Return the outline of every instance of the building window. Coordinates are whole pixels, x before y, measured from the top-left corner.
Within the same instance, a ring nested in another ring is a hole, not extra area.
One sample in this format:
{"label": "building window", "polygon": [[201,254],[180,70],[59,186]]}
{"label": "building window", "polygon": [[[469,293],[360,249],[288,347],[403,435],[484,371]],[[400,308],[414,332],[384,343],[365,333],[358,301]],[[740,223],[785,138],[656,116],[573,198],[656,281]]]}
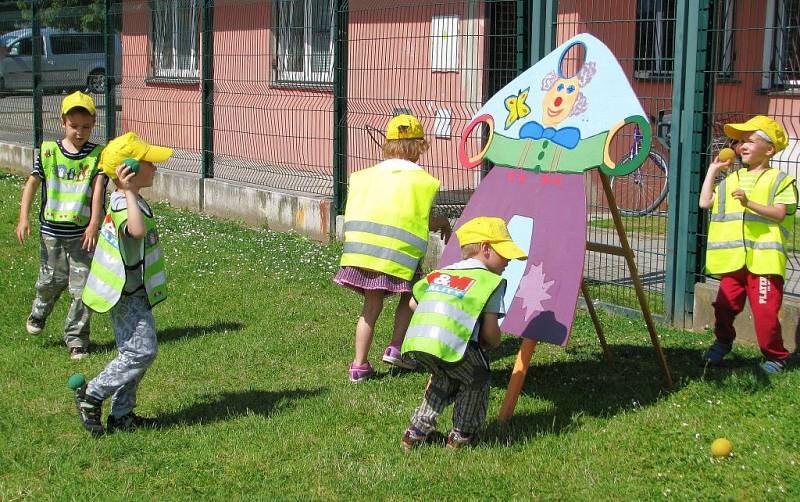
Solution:
{"label": "building window", "polygon": [[715,15],[712,42],[713,40],[713,49],[714,67],[721,78],[731,78],[733,73],[734,51],[734,0],[725,0],[715,4]]}
{"label": "building window", "polygon": [[794,0],[773,0],[767,3],[767,8],[773,10],[774,14],[767,12],[767,23],[766,38],[767,42],[772,49],[768,70],[769,77],[768,81],[769,87],[786,90],[800,90],[800,1]]}
{"label": "building window", "polygon": [[670,77],[673,71],[674,55],[675,18],[676,8],[675,0],[637,0],[635,42],[634,76],[639,78],[662,77]]}
{"label": "building window", "polygon": [[276,79],[281,82],[332,83],[333,79],[333,17],[332,0],[276,0],[275,5],[276,13],[275,17],[276,23],[274,30],[276,42]]}
{"label": "building window", "polygon": [[198,26],[199,18],[197,4],[194,0],[151,0],[152,13],[150,31],[151,69],[152,77],[162,78],[190,79],[195,80],[199,78],[198,60],[199,50],[199,31]]}

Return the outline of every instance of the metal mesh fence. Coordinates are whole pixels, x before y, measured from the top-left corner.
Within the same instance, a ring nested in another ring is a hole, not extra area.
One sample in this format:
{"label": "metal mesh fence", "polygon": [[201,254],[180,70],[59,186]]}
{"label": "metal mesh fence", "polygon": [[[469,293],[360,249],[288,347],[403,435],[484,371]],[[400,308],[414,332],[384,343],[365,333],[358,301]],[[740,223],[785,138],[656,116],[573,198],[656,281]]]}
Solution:
{"label": "metal mesh fence", "polygon": [[[657,141],[659,126],[671,109],[672,95],[671,75],[674,57],[675,3],[618,0],[601,2],[594,0],[559,1],[555,28],[557,45],[580,33],[590,33],[605,43],[616,56],[647,114],[651,117],[654,139],[652,152],[641,168],[627,176],[612,179],[615,199],[622,212],[624,225],[630,245],[636,256],[636,264],[651,310],[664,314],[664,292],[666,275],[667,213],[666,193],[669,146],[665,138]],[[587,250],[584,274],[594,299],[606,304],[639,309],[631,276],[623,257]],[[609,209],[608,203],[596,170],[587,174],[588,222],[588,240],[596,243],[620,245]],[[615,160],[622,163],[636,147],[637,132],[627,126],[615,135],[611,148]]]}
{"label": "metal mesh fence", "polygon": [[[397,113],[410,113],[420,118],[431,146],[418,162],[442,182],[436,204],[439,212],[457,218],[480,179],[481,171],[460,166],[456,158],[457,144],[461,133],[485,100],[517,75],[523,49],[517,34],[518,21],[524,18],[526,12],[521,2],[509,1],[476,2],[459,0],[428,3],[351,2],[349,15],[347,121],[349,172],[371,166],[381,160],[380,145],[384,143],[383,131],[389,119]],[[387,26],[396,26],[400,29],[386,30]]]}
{"label": "metal mesh fence", "polygon": [[[59,3],[31,2],[27,11],[17,1],[0,0],[0,140],[31,146],[38,140],[61,138],[60,99],[75,88],[92,93],[99,109],[93,139],[100,142],[131,129],[149,141],[176,149],[165,169],[275,189],[336,198],[346,186],[347,174],[379,162],[385,124],[395,113],[408,112],[420,117],[432,147],[419,162],[443,183],[436,204],[438,213],[457,217],[490,164],[474,170],[459,166],[456,155],[458,140],[471,117],[489,97],[529,66],[535,2],[454,0],[397,2],[325,0],[130,0],[62,8]],[[551,26],[556,45],[579,33],[588,32],[603,41],[617,57],[649,117],[655,141],[643,168],[612,181],[614,192],[652,309],[662,313],[671,279],[667,276],[669,170],[679,169],[671,155],[672,127],[673,79],[685,40],[676,40],[678,11],[685,4],[672,0],[560,0]],[[709,84],[698,91],[706,102],[700,126],[691,123],[693,146],[705,165],[725,143],[721,124],[765,113],[784,123],[791,145],[775,159],[774,165],[798,176],[800,8],[795,0],[763,0],[746,4],[729,0],[704,0],[696,3],[708,11],[708,62],[699,75]],[[584,269],[594,297],[608,304],[638,307],[624,259],[588,251]],[[610,245],[618,242],[597,173],[587,174],[589,240]],[[626,127],[612,142],[613,157],[622,163],[636,149],[641,131]],[[799,295],[800,263],[792,236],[786,292]],[[688,251],[702,257],[706,228],[701,216],[695,215],[696,228],[683,229],[699,236],[697,248]],[[676,178],[691,176],[699,190],[701,172],[683,167]],[[39,85],[34,87],[35,46],[41,46]],[[468,151],[480,151],[482,137],[473,133]],[[697,281],[705,280],[700,262],[692,273]],[[30,6],[37,6],[38,26],[33,24]],[[42,39],[34,44],[33,29],[39,29]]]}
{"label": "metal mesh fence", "polygon": [[[704,143],[698,152],[702,159],[702,174],[721,148],[731,143],[721,128],[726,123],[743,122],[755,115],[766,115],[781,123],[788,134],[789,146],[773,157],[771,165],[797,178],[800,172],[800,1],[774,0],[758,2],[735,2],[731,0],[718,0],[710,3],[710,12],[713,22],[708,31],[710,57],[705,70],[714,93],[709,96],[710,105],[703,115]],[[785,294],[800,295],[800,242],[797,237],[797,221],[788,243],[788,255]],[[698,234],[703,248],[707,237],[707,213]],[[712,280],[704,275],[702,266],[696,277],[697,281]],[[740,163],[735,168],[744,168]]]}

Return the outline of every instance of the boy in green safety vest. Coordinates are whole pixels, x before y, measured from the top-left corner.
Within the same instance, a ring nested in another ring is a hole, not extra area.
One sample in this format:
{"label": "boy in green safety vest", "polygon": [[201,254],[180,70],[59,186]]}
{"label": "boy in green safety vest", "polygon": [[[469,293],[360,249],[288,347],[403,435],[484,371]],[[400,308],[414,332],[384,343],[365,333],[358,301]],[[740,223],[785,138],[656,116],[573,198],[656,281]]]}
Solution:
{"label": "boy in green safety vest", "polygon": [[710,210],[706,257],[707,274],[721,277],[719,291],[714,304],[715,318],[714,333],[716,340],[704,355],[705,362],[713,364],[719,363],[732,349],[732,343],[736,335],[733,323],[748,298],[753,314],[756,335],[760,349],[767,360],[761,366],[768,374],[784,371],[789,354],[783,343],[779,312],[781,307],[787,255],[786,251],[787,239],[792,229],[797,205],[797,192],[795,179],[770,165],[770,159],[788,145],[787,133],[780,124],[767,116],[756,116],[744,123],[724,125],[726,135],[741,142],[737,149],[745,168],[730,173],[715,187],[716,176],[733,165],[731,160],[722,161],[718,156],[710,165],[701,190],[699,206]]}
{"label": "boy in green safety vest", "polygon": [[90,311],[82,304],[81,295],[87,278],[101,220],[107,180],[97,167],[102,146],[89,141],[95,122],[96,109],[93,98],[79,91],[64,97],[61,107],[61,118],[65,136],[60,140],[43,142],[35,159],[33,170],[23,189],[16,235],[21,244],[30,234],[29,213],[36,191],[41,186],[41,208],[39,212],[41,265],[36,285],[36,294],[26,324],[26,331],[31,335],[39,335],[43,330],[47,319],[60,295],[67,288],[71,302],[64,325],[64,340],[72,359],[82,359],[88,355],[90,332]]}
{"label": "boy in green safety vest", "polygon": [[[100,231],[100,236],[83,296],[84,304],[98,312],[109,312],[119,354],[94,379],[76,389],[74,397],[82,426],[96,437],[117,430],[130,431],[140,427],[154,425],[154,421],[134,414],[138,384],[158,353],[155,322],[151,309],[166,298],[166,278],[163,258],[152,210],[139,193],[139,189],[152,186],[156,169],[153,163],[166,161],[172,154],[172,149],[148,144],[129,132],[109,142],[101,157],[100,168],[115,181],[117,189],[111,194],[108,213]],[[111,408],[105,429],[101,422],[102,401],[112,396]]]}
{"label": "boy in green safety vest", "polygon": [[511,259],[527,260],[527,255],[513,242],[503,219],[491,217],[477,217],[463,224],[456,232],[462,251],[462,261],[431,273],[415,284],[410,305],[414,312],[402,346],[402,354],[409,354],[432,374],[420,405],[415,411],[401,441],[403,448],[407,450],[424,443],[436,429],[436,419],[450,403],[454,403],[453,428],[447,439],[447,447],[473,446],[477,441],[477,434],[484,421],[488,405],[490,370],[481,347],[497,347],[500,342],[499,319],[505,315],[503,300],[505,292],[505,280],[500,277]]}

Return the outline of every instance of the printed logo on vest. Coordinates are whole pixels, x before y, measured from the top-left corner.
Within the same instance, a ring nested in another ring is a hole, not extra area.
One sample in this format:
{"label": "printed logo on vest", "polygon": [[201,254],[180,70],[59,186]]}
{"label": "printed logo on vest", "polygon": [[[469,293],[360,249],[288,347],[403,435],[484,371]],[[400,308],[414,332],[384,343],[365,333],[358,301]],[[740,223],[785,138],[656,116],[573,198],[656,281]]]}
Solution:
{"label": "printed logo on vest", "polygon": [[112,246],[117,247],[118,245],[116,231],[111,214],[107,214],[101,227],[100,232],[101,234]]}
{"label": "printed logo on vest", "polygon": [[458,276],[440,272],[434,272],[425,277],[429,284],[426,292],[435,292],[442,293],[462,298],[469,289],[476,281],[470,277]]}

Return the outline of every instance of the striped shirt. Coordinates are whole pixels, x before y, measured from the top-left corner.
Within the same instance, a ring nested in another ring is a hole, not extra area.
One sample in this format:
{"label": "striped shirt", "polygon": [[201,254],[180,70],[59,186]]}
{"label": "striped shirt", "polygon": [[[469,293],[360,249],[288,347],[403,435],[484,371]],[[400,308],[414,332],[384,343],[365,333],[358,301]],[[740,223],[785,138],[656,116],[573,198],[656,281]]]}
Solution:
{"label": "striped shirt", "polygon": [[[82,226],[71,222],[57,222],[49,221],[44,218],[44,210],[47,200],[47,182],[43,166],[41,160],[41,152],[36,157],[31,175],[39,178],[43,182],[41,186],[41,207],[39,213],[40,230],[42,234],[60,238],[69,239],[78,237],[82,237],[84,231],[87,225]],[[65,150],[60,139],[56,142],[62,154],[66,157],[73,160],[80,160],[86,157],[98,145],[88,141],[77,154]],[[101,171],[97,174],[106,177]]]}
{"label": "striped shirt", "polygon": [[[774,204],[783,204],[787,206],[787,214],[792,214],[794,211],[798,202],[796,194],[793,188],[794,184],[789,184],[782,190],[775,195]],[[748,198],[754,189],[759,178],[764,173],[751,173],[747,169],[743,168],[737,171],[740,188],[744,191]]]}

